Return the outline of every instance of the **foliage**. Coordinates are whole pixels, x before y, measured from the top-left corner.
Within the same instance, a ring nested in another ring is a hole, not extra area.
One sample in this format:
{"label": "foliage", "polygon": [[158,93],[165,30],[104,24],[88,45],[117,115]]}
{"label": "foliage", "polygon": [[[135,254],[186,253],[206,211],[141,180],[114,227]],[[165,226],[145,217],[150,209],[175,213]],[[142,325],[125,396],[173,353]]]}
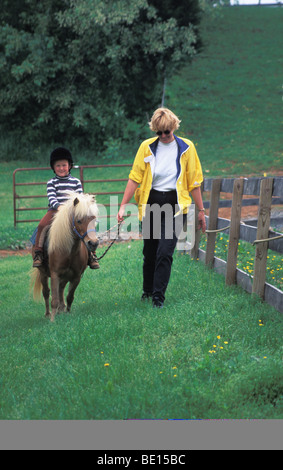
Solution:
{"label": "foliage", "polygon": [[[0,126],[23,136],[27,139],[52,140],[76,139],[85,144],[102,145],[110,134],[114,138],[124,136],[124,126],[127,119],[146,119],[146,113],[150,113],[160,103],[164,70],[173,71],[185,60],[190,59],[196,52],[197,34],[192,21],[199,21],[199,17],[193,17],[191,22],[185,25],[181,24],[174,17],[162,18],[154,6],[145,0],[130,1],[126,0],[54,0],[10,2],[6,0],[0,14]],[[197,4],[198,0],[191,0],[191,5]]]}
{"label": "foliage", "polygon": [[180,1],[177,3],[173,0],[163,0],[161,3],[160,0],[148,0],[148,3],[156,8],[159,17],[166,21],[168,21],[171,17],[177,20],[178,27],[186,27],[191,24],[195,25],[195,32],[197,32],[197,50],[201,47],[202,42],[199,36],[199,31],[198,26],[201,22],[202,15],[203,11],[206,7],[206,1],[202,6],[200,2],[196,2],[193,0]]}

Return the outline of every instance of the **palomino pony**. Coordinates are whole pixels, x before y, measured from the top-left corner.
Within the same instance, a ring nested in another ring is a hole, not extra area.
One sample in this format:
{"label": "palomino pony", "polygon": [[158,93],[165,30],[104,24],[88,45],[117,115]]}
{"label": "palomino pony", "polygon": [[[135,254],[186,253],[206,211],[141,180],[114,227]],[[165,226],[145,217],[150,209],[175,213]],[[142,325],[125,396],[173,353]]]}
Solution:
{"label": "palomino pony", "polygon": [[[95,228],[98,211],[94,196],[87,194],[81,194],[70,192],[68,195],[68,200],[61,207],[53,219],[49,232],[48,254],[47,259],[41,268],[35,268],[34,291],[34,298],[39,299],[42,291],[45,302],[46,309],[45,316],[51,318],[51,322],[55,320],[56,313],[60,313],[66,311],[66,306],[64,300],[64,290],[69,281],[69,289],[67,297],[67,310],[69,313],[73,302],[75,291],[88,264],[89,255],[89,251],[95,251],[99,243],[96,234]],[[49,301],[50,290],[48,278],[51,277],[51,294],[52,298],[51,305],[52,310],[50,314]]]}

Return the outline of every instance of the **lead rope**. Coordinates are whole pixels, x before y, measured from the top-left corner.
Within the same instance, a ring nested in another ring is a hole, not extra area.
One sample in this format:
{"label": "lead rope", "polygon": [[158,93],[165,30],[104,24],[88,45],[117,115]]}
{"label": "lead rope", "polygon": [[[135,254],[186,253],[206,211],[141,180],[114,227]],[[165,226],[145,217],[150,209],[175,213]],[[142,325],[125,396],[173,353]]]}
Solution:
{"label": "lead rope", "polygon": [[122,222],[119,222],[119,223],[112,227],[112,228],[105,232],[103,233],[106,233],[110,231],[118,225],[117,234],[115,238],[107,248],[105,252],[101,256],[97,258],[97,261],[100,261],[107,253],[119,237],[120,233],[120,228],[122,224]]}

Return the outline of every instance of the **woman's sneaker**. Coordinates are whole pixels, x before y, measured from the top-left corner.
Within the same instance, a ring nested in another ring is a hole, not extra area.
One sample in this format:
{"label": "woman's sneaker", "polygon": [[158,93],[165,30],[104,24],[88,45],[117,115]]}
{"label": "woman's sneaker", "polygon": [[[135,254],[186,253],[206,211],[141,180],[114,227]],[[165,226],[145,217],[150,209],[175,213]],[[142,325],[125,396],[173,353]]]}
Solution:
{"label": "woman's sneaker", "polygon": [[141,301],[146,301],[148,300],[152,297],[152,293],[143,292],[145,293],[142,294]]}
{"label": "woman's sneaker", "polygon": [[164,304],[164,302],[158,298],[153,298],[152,302],[153,308],[163,308]]}

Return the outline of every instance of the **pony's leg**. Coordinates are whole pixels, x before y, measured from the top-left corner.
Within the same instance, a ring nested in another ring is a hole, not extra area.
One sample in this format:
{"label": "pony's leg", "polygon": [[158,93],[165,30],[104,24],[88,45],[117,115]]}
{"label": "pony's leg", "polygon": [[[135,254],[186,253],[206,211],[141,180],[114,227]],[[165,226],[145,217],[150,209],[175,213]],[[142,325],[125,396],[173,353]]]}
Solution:
{"label": "pony's leg", "polygon": [[70,282],[68,294],[67,299],[67,311],[70,312],[72,304],[74,299],[74,295],[77,288],[80,282],[81,278],[80,275],[79,277]]}
{"label": "pony's leg", "polygon": [[66,307],[64,297],[64,292],[67,282],[68,281],[63,281],[61,280],[59,284],[59,304],[58,311],[59,313],[64,312],[66,311]]}
{"label": "pony's leg", "polygon": [[50,291],[48,281],[48,276],[45,274],[41,273],[40,276],[41,274],[42,291],[45,302],[46,312],[45,311],[45,316],[48,317],[50,316],[50,306],[49,301]]}
{"label": "pony's leg", "polygon": [[51,291],[52,295],[51,308],[52,308],[51,315],[51,321],[53,322],[55,321],[55,317],[58,310],[59,304],[59,279],[57,274],[55,273],[51,273]]}

